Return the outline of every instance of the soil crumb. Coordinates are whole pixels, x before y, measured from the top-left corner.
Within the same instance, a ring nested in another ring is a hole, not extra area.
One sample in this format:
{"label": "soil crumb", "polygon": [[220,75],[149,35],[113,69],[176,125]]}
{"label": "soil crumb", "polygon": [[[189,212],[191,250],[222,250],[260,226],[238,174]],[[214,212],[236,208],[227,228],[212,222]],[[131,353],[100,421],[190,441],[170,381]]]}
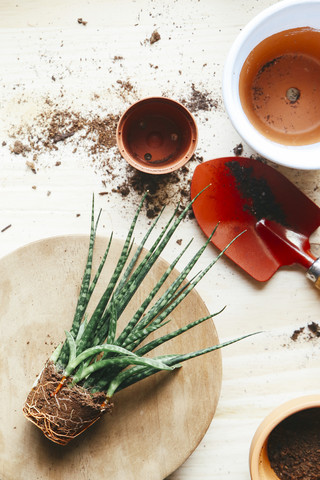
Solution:
{"label": "soil crumb", "polygon": [[150,44],[153,44],[157,42],[161,39],[161,37],[158,31],[156,29],[151,35],[151,36],[149,40]]}
{"label": "soil crumb", "polygon": [[16,155],[20,155],[25,156],[27,152],[31,152],[31,148],[27,145],[23,144],[21,141],[17,140],[16,140],[13,145],[11,149],[12,153],[13,153]]}
{"label": "soil crumb", "polygon": [[77,21],[78,23],[84,26],[86,26],[88,22],[82,19],[83,18],[78,18]]}
{"label": "soil crumb", "polygon": [[234,154],[237,156],[241,156],[243,152],[243,146],[240,142],[240,144],[236,145],[233,150]]}
{"label": "soil crumb", "polygon": [[10,224],[5,227],[1,229],[1,233],[5,232],[6,231],[10,228],[11,228],[12,225]]}
{"label": "soil crumb", "polygon": [[290,338],[292,339],[290,340],[297,341],[300,336],[304,331],[305,327],[301,327],[298,329],[294,330],[294,331]]}
{"label": "soil crumb", "polygon": [[320,336],[320,327],[317,323],[313,322],[310,324],[308,324],[309,335],[312,337],[316,337],[319,338]]}

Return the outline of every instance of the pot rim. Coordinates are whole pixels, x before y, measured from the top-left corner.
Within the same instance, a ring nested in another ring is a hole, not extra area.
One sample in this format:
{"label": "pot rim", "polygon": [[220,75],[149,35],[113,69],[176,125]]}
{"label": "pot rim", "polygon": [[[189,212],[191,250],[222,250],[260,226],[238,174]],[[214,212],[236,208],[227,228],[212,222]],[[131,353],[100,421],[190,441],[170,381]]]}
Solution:
{"label": "pot rim", "polygon": [[292,28],[308,26],[315,29],[320,30],[319,16],[314,15],[314,10],[320,8],[320,0],[283,0],[263,10],[246,24],[233,43],[227,56],[223,71],[222,92],[225,108],[233,126],[240,136],[250,147],[261,155],[277,164],[292,168],[304,170],[316,170],[320,169],[319,155],[320,151],[320,142],[298,146],[284,145],[268,139],[253,126],[245,114],[241,105],[238,86],[240,71],[245,60],[254,47],[264,39],[278,32]]}
{"label": "pot rim", "polygon": [[[190,111],[181,103],[168,97],[162,96],[149,96],[139,100],[130,105],[121,116],[118,122],[116,133],[116,139],[119,150],[124,159],[133,167],[142,172],[152,174],[163,174],[170,173],[180,168],[188,162],[194,153],[198,142],[198,128],[194,117]],[[164,103],[167,103],[181,111],[189,124],[192,133],[190,137],[189,146],[188,150],[185,155],[173,163],[167,165],[164,163],[160,168],[159,165],[155,167],[151,165],[146,165],[141,163],[130,154],[125,147],[122,135],[122,131],[123,125],[126,119],[138,106],[152,101]]]}
{"label": "pot rim", "polygon": [[[249,463],[251,479],[254,480],[261,480],[264,478],[267,480],[267,477],[261,477],[259,472],[259,468],[264,461],[261,455],[261,453],[267,441],[270,434],[277,425],[290,416],[301,411],[313,408],[320,407],[320,394],[313,394],[294,398],[281,404],[269,413],[263,420],[258,427],[253,437],[250,448],[249,457]],[[275,475],[273,478],[278,479]]]}

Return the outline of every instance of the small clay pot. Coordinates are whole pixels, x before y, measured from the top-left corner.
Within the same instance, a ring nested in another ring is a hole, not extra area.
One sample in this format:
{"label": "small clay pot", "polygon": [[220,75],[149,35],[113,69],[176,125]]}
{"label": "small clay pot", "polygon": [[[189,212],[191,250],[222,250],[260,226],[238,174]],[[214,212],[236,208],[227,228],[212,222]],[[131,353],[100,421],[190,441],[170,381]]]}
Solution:
{"label": "small clay pot", "polygon": [[269,436],[274,429],[284,420],[290,416],[299,412],[312,408],[320,408],[320,395],[310,395],[293,399],[281,405],[271,412],[262,422],[258,428],[252,440],[249,456],[249,463],[251,478],[253,480],[279,480],[279,477],[271,467],[267,451],[267,447]]}
{"label": "small clay pot", "polygon": [[120,152],[130,165],[139,170],[151,174],[162,174],[169,173],[181,167],[188,162],[195,150],[197,144],[198,132],[194,118],[184,106],[173,100],[163,97],[150,97],[137,102],[128,108],[119,121],[116,134],[117,142]]}

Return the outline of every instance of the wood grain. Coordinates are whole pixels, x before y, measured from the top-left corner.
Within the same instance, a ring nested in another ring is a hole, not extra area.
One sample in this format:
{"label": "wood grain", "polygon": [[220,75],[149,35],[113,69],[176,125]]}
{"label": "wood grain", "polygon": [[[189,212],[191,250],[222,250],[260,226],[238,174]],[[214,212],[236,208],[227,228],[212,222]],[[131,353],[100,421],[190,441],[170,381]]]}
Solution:
{"label": "wood grain", "polygon": [[[195,157],[205,160],[233,155],[233,149],[241,143],[244,156],[256,155],[235,131],[225,110],[221,93],[224,63],[231,46],[246,24],[265,8],[276,4],[278,0],[200,0],[125,1],[113,0],[25,0],[21,2],[2,0],[0,4],[0,59],[1,65],[0,114],[0,209],[1,229],[12,226],[0,234],[0,253],[1,257],[32,241],[57,235],[88,233],[93,192],[97,209],[104,209],[99,233],[107,235],[114,231],[117,238],[125,238],[140,197],[133,191],[125,198],[116,190],[127,178],[126,161],[120,159],[116,149],[102,152],[93,159],[77,135],[57,144],[57,150],[39,152],[32,150],[24,156],[11,153],[15,139],[27,144],[30,131],[37,140],[40,116],[59,110],[79,113],[85,118],[123,113],[133,102],[146,97],[163,95],[188,103],[193,99],[193,87],[214,103],[208,110],[193,109],[199,131],[199,141]],[[170,480],[248,480],[250,476],[248,462],[250,443],[259,424],[277,405],[301,395],[319,393],[319,338],[309,336],[308,324],[319,323],[320,293],[313,287],[299,267],[282,268],[266,285],[256,282],[226,258],[222,258],[197,287],[210,312],[228,307],[214,320],[220,339],[225,341],[257,330],[264,333],[222,350],[223,368],[222,390],[217,410],[205,436],[188,460],[170,476]],[[49,343],[63,339],[63,331],[70,323],[57,299],[64,295],[68,284],[77,286],[82,270],[60,265],[68,281],[57,285],[50,308],[55,314],[48,315],[48,291],[39,320],[31,322],[28,310],[34,308],[27,296],[35,303],[32,284],[28,292],[19,287],[19,271],[9,277],[17,283],[11,289],[11,301],[23,301],[24,305],[8,326],[1,328],[0,361],[0,398],[13,398],[12,408],[2,401],[0,408],[1,422],[0,479],[16,478],[18,464],[25,480],[48,479],[54,470],[56,478],[66,478],[65,465],[70,459],[78,466],[78,479],[101,479],[97,466],[90,475],[92,452],[74,444],[73,451],[59,449],[43,453],[43,440],[33,429],[32,438],[17,429],[30,428],[22,417],[21,408],[30,385],[54,346]],[[320,205],[320,171],[306,171],[276,167],[312,200]],[[170,262],[191,237],[194,249],[201,248],[205,239],[195,220],[181,222],[177,236],[162,256]],[[94,447],[102,451],[97,462],[103,471],[109,459],[106,444],[110,449],[111,418],[105,418],[109,431],[101,423],[96,426],[104,431],[103,444]],[[1,318],[8,307],[8,273],[1,267],[10,264],[0,261],[0,298]],[[163,221],[168,219],[180,197],[181,183],[176,189],[166,188],[168,195]],[[140,217],[136,238],[140,240],[151,222],[145,212]],[[199,268],[204,268],[218,252],[211,245],[199,260]],[[44,475],[34,476],[33,462],[42,462],[49,457],[50,462],[40,470]],[[313,234],[312,249],[320,255],[320,231]],[[156,28],[162,39],[151,46],[147,40]],[[113,176],[105,164],[109,157],[120,170]],[[132,91],[125,92],[118,80],[133,85]],[[71,302],[77,292],[77,287],[66,290]],[[26,165],[27,160],[36,164],[36,175]],[[293,331],[304,330],[295,342],[291,338]],[[34,446],[25,450],[23,444],[30,437]],[[11,471],[12,435],[15,448]],[[197,162],[187,164],[191,174]],[[86,26],[77,23],[79,17],[88,22]],[[5,477],[1,473],[2,465],[8,469]],[[41,276],[47,283],[48,270]],[[11,337],[20,334],[18,343]]]}

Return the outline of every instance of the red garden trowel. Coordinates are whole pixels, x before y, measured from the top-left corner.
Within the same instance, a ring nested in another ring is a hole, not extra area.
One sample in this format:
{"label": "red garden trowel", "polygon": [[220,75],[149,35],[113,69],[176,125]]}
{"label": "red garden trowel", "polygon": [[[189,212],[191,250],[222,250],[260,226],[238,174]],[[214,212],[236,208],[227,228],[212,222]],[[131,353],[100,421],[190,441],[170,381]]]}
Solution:
{"label": "red garden trowel", "polygon": [[315,204],[278,171],[259,160],[240,157],[229,157],[211,160],[197,166],[194,173],[191,186],[191,197],[193,198],[205,187],[209,186],[198,198],[193,205],[195,217],[204,233],[209,237],[217,223],[220,223],[212,239],[212,243],[221,250],[239,234],[245,232],[236,239],[226,251],[227,256],[258,281],[267,281],[281,266],[299,264],[307,269],[307,275],[320,289],[320,260],[316,259],[310,251],[309,237],[320,225],[320,208]]}

